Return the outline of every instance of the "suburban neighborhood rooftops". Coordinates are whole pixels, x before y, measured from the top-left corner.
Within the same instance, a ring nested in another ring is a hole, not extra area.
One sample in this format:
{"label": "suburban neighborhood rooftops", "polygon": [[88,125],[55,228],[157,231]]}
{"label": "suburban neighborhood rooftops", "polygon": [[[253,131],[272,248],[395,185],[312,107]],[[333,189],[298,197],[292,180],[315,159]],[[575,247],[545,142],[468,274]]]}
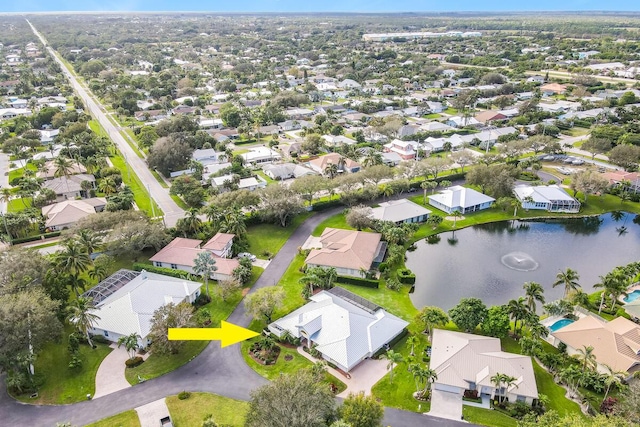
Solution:
{"label": "suburban neighborhood rooftops", "polygon": [[379,251],[378,248],[381,238],[381,234],[358,231],[329,228],[325,229],[320,238],[322,249],[312,249],[305,261],[308,264],[355,269],[355,270],[362,269],[369,270]]}
{"label": "suburban neighborhood rooftops", "polygon": [[439,202],[446,206],[453,207],[460,207],[464,208],[495,201],[495,199],[472,189],[456,185],[443,190],[438,194],[428,196],[428,198]]}
{"label": "suburban neighborhood rooftops", "polygon": [[534,202],[548,202],[556,200],[575,201],[575,199],[569,195],[566,191],[557,185],[546,185],[532,186],[525,184],[515,186],[514,192],[520,200],[530,197],[532,198]]}
{"label": "suburban neighborhood rooftops", "polygon": [[431,211],[407,199],[401,199],[380,203],[379,207],[373,208],[373,218],[380,220],[395,222],[403,221],[409,218],[419,217],[425,215],[429,215]]}

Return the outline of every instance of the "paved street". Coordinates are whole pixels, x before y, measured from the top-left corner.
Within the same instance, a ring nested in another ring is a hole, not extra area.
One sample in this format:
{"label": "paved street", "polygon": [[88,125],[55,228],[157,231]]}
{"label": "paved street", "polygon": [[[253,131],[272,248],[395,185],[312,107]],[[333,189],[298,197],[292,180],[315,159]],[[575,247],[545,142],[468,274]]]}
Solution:
{"label": "paved street", "polygon": [[[167,227],[174,227],[177,221],[184,216],[184,212],[171,198],[169,194],[169,189],[163,188],[154,177],[149,170],[145,161],[138,156],[108,118],[103,109],[89,94],[70,71],[65,66],[55,53],[51,47],[47,47],[47,50],[52,57],[59,65],[64,75],[69,79],[72,86],[82,100],[90,113],[103,127],[112,141],[113,141],[149,192],[154,200],[164,213],[164,220]],[[27,21],[34,33],[44,45],[49,46],[46,40],[29,21]]]}

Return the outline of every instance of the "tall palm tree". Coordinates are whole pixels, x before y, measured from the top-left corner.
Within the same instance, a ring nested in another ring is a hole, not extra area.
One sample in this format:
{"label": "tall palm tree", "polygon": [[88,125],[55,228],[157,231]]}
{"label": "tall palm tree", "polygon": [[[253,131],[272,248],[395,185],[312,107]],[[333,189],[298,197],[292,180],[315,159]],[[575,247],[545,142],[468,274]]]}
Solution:
{"label": "tall palm tree", "polygon": [[206,250],[197,254],[194,260],[194,265],[193,269],[195,273],[200,275],[203,277],[205,284],[206,294],[210,299],[209,286],[209,279],[212,274],[218,269],[216,266],[216,261],[211,252]]}
{"label": "tall palm tree", "polygon": [[445,189],[451,186],[452,184],[452,182],[448,180],[442,180],[439,182],[439,186],[444,189]]}
{"label": "tall palm tree", "polygon": [[129,359],[133,359],[135,356],[135,354],[139,347],[138,342],[141,338],[138,333],[135,332],[129,335],[120,337],[117,342],[119,348],[123,344],[129,355]]}
{"label": "tall palm tree", "polygon": [[101,179],[98,185],[98,190],[105,194],[107,196],[114,194],[117,190],[117,185],[113,177],[109,176],[108,176]]}
{"label": "tall palm tree", "polygon": [[604,383],[606,387],[605,393],[602,401],[604,402],[609,394],[610,390],[613,385],[620,385],[626,376],[625,372],[619,371],[615,371],[610,365],[604,364],[606,371],[605,375]]}
{"label": "tall palm tree", "polygon": [[422,395],[424,397],[428,390],[431,386],[437,379],[437,374],[435,370],[429,368],[425,368],[423,372],[423,374],[426,378],[425,382],[425,386]]}
{"label": "tall palm tree", "polygon": [[410,354],[412,357],[415,353],[415,345],[418,344],[419,344],[420,340],[419,339],[416,335],[412,335],[407,338],[406,344],[410,346],[411,350],[410,349]]}
{"label": "tall palm tree", "polygon": [[236,208],[225,211],[220,221],[220,231],[227,233],[234,234],[239,237],[246,235],[247,229],[245,220],[246,218],[244,214],[241,210]]}
{"label": "tall palm tree", "polygon": [[429,338],[431,339],[433,328],[439,326],[443,326],[447,324],[449,320],[449,317],[445,311],[438,307],[432,306],[427,306],[422,308],[420,312],[416,315],[416,319],[424,325]]}
{"label": "tall palm tree", "polygon": [[101,237],[92,231],[88,229],[81,229],[76,237],[76,241],[83,247],[87,254],[91,254],[99,250],[103,242]]}
{"label": "tall palm tree", "polygon": [[545,302],[544,293],[544,289],[539,283],[533,282],[526,282],[523,287],[525,291],[527,305],[532,313],[536,313],[536,301],[542,304],[546,303]]}
{"label": "tall palm tree", "polygon": [[63,156],[59,156],[52,162],[55,167],[54,173],[54,177],[63,177],[61,176],[67,177],[72,173],[73,167],[71,160]]}
{"label": "tall palm tree", "polygon": [[390,372],[390,382],[393,383],[393,376],[395,364],[396,365],[400,363],[403,362],[403,358],[401,354],[396,352],[392,350],[388,350],[382,357],[388,361],[387,368]]}
{"label": "tall palm tree", "polygon": [[454,210],[451,215],[452,215],[454,219],[453,228],[455,228],[456,227],[457,219],[462,216],[461,212],[458,210]]}
{"label": "tall palm tree", "polygon": [[88,297],[79,297],[69,306],[70,312],[68,319],[72,325],[73,325],[86,336],[89,345],[93,347],[93,344],[91,340],[89,331],[101,317],[91,312],[94,308],[92,298]]}
{"label": "tall palm tree", "polygon": [[582,345],[584,347],[577,349],[577,357],[582,363],[582,372],[584,373],[587,367],[596,367],[596,357],[594,353],[593,354],[594,348],[593,346]]}
{"label": "tall palm tree", "polygon": [[581,288],[578,282],[579,278],[578,273],[570,268],[568,268],[564,271],[560,271],[556,276],[556,280],[553,284],[554,288],[560,285],[564,286],[564,298],[566,298],[571,291],[575,291]]}
{"label": "tall palm tree", "polygon": [[629,279],[626,273],[620,268],[616,268],[605,275],[604,278],[600,275],[601,282],[593,286],[596,287],[602,287],[603,289],[599,311],[601,312],[603,305],[605,296],[609,296],[611,299],[611,310],[614,310],[620,296],[625,295],[629,284]]}
{"label": "tall palm tree", "polygon": [[[77,284],[82,281],[79,277],[82,272],[86,271],[91,263],[89,255],[81,244],[73,240],[67,240],[62,245],[62,250],[58,252],[55,258],[55,264],[60,271],[69,273],[72,278],[72,284]],[[74,286],[75,294],[79,296],[78,287]]]}
{"label": "tall palm tree", "polygon": [[423,204],[426,205],[427,203],[427,190],[430,189],[433,191],[439,185],[434,181],[424,180],[420,185],[423,190]]}
{"label": "tall palm tree", "polygon": [[335,177],[338,173],[338,165],[333,163],[329,163],[325,168],[323,172],[326,175],[331,179]]}
{"label": "tall palm tree", "polygon": [[197,209],[191,207],[184,217],[178,220],[179,227],[184,233],[185,237],[194,236],[201,231],[203,226],[202,222],[198,216],[199,212]]}
{"label": "tall palm tree", "polygon": [[368,167],[378,165],[382,165],[383,163],[383,158],[381,153],[375,150],[371,149],[367,153],[363,160],[363,165],[364,167]]}
{"label": "tall palm tree", "polygon": [[509,301],[507,305],[509,313],[514,320],[514,334],[517,334],[518,330],[518,322],[524,319],[529,314],[529,310],[527,306],[523,297],[516,299],[518,300],[513,299]]}

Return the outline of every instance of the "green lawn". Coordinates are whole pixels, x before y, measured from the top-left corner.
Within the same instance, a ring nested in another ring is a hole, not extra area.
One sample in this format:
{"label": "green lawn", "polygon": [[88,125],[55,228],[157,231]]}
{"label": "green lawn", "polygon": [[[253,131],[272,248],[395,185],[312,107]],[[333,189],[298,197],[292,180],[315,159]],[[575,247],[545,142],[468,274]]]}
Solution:
{"label": "green lawn", "polygon": [[338,284],[338,286],[342,287],[384,308],[389,312],[409,322],[413,320],[418,311],[411,301],[408,292],[411,286],[407,285],[403,285],[402,289],[398,291],[394,291],[390,290],[385,287],[379,287],[378,289],[359,286],[354,285]]}
{"label": "green lawn", "polygon": [[263,172],[264,171],[259,170],[253,172],[265,180],[268,184],[275,183],[276,181],[274,180]]}
{"label": "green lawn", "polygon": [[517,420],[501,412],[488,409],[474,407],[463,405],[463,414],[465,421],[475,424],[493,427],[513,427],[517,426]]}
{"label": "green lawn", "polygon": [[346,216],[343,212],[339,214],[335,215],[328,218],[323,221],[316,227],[312,233],[313,236],[320,236],[326,227],[335,228],[353,230],[354,228],[350,227],[346,222]]}
{"label": "green lawn", "polygon": [[249,242],[249,246],[248,251],[260,258],[267,258],[267,253],[271,254],[271,256],[275,255],[298,227],[302,223],[314,213],[306,212],[295,217],[289,226],[285,227],[280,227],[279,225],[266,223],[254,225],[247,228],[247,234]]}
{"label": "green lawn", "polygon": [[18,400],[34,404],[68,404],[86,400],[86,394],[95,394],[95,378],[98,367],[102,361],[112,350],[106,345],[97,343],[97,349],[92,349],[85,343],[80,345],[80,357],[83,363],[81,368],[74,370],[68,368],[70,357],[68,350],[68,336],[73,330],[69,325],[64,329],[62,338],[59,343],[48,343],[36,358],[35,369],[36,376],[42,376],[44,382],[38,389],[38,397],[32,400],[28,395],[16,396]]}
{"label": "green lawn", "polygon": [[201,425],[205,417],[209,414],[213,415],[213,419],[218,425],[222,425],[240,427],[244,425],[244,420],[250,403],[212,394],[196,392],[198,393],[192,393],[188,399],[181,400],[176,396],[170,396],[166,398],[166,403],[170,413],[173,425],[176,427],[189,427]]}
{"label": "green lawn", "polygon": [[[27,207],[31,206],[32,199],[30,198],[14,198],[10,200],[9,200],[7,208],[9,212],[14,213],[19,212],[23,210]],[[25,205],[26,202],[26,207]]]}
{"label": "green lawn", "polygon": [[441,117],[441,115],[437,113],[429,113],[431,114],[424,115],[423,118],[430,119],[436,119]]}
{"label": "green lawn", "polygon": [[110,159],[114,166],[121,171],[123,182],[133,191],[135,202],[139,209],[151,217],[155,212],[155,216],[162,216],[163,212],[152,199],[133,169],[129,170],[130,167],[121,156],[112,156]]}
{"label": "green lawn", "polygon": [[191,208],[177,195],[173,194],[172,194],[170,196],[179,207],[187,211]]}
{"label": "green lawn", "polygon": [[107,134],[106,132],[98,121],[94,119],[93,119],[88,122],[89,129],[90,128],[96,135],[104,137],[110,139]]}
{"label": "green lawn", "polygon": [[9,172],[8,178],[9,182],[17,178],[20,178],[24,176],[25,169],[26,170],[30,170],[36,172],[37,170],[36,166],[31,163],[27,163],[25,167],[21,168],[14,169]]}
{"label": "green lawn", "polygon": [[164,188],[169,188],[169,186],[166,182],[160,175],[157,171],[153,170],[150,169],[151,174],[152,174],[158,183]]}
{"label": "green lawn", "polygon": [[[150,379],[160,376],[172,371],[185,364],[202,352],[209,342],[207,341],[188,341],[183,348],[178,354],[164,355],[151,354],[147,360],[136,368],[126,369],[125,375],[128,382],[133,385],[138,383],[138,375],[143,378]],[[239,292],[224,302],[217,294],[215,288],[215,283],[210,283],[211,302],[205,306],[211,314],[211,323],[208,327],[220,327],[220,321],[228,318],[228,317],[242,299],[242,294]],[[250,288],[262,273],[263,269],[254,266],[252,269],[252,278],[246,287]],[[202,293],[206,292],[203,286]]]}
{"label": "green lawn", "polygon": [[130,410],[111,417],[106,418],[95,423],[90,424],[86,427],[140,427],[141,425],[136,410]]}

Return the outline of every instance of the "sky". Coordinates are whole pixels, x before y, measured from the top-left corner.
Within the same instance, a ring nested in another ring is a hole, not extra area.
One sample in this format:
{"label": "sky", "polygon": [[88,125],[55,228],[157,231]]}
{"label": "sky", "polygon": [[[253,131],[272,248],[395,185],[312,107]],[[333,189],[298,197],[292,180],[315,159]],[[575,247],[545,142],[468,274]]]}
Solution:
{"label": "sky", "polygon": [[0,0],[0,12],[39,12],[62,11],[206,11],[229,12],[433,12],[456,11],[587,11],[592,10],[627,11],[640,11],[640,0],[620,0],[607,2],[602,0],[541,0],[522,2],[511,0],[493,0],[489,1],[469,0],[457,0],[449,2],[441,0],[328,0],[314,1],[292,0],[123,0]]}

